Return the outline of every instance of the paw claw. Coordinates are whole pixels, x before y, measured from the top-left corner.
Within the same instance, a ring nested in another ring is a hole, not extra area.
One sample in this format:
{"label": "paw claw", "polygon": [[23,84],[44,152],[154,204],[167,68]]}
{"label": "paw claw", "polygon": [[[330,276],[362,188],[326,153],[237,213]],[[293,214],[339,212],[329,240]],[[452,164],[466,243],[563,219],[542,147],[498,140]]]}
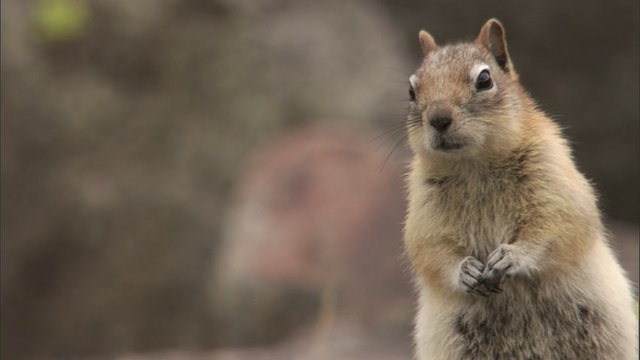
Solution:
{"label": "paw claw", "polygon": [[505,251],[503,247],[499,246],[493,253],[489,255],[489,260],[488,258],[487,264],[483,272],[492,271],[496,264],[497,264],[504,259],[505,255]]}
{"label": "paw claw", "polygon": [[514,258],[512,253],[508,246],[510,245],[501,245],[489,255],[487,264],[480,277],[479,282],[482,283],[489,288],[498,289],[502,290],[498,287],[505,282],[510,275],[508,271],[514,267]]}
{"label": "paw claw", "polygon": [[477,258],[469,256],[461,263],[459,279],[460,283],[466,292],[474,296],[488,297],[494,294],[501,294],[503,290],[500,285],[502,285],[510,275],[507,271],[515,266],[513,256],[507,245],[502,245],[489,255],[489,259],[485,267]]}
{"label": "paw claw", "polygon": [[483,297],[488,297],[494,293],[498,293],[502,290],[498,289],[496,291],[497,286],[488,286],[484,282],[483,271],[485,267],[480,261],[473,257],[468,257],[461,263],[460,274],[460,278],[459,280],[466,292],[476,297],[482,296]]}

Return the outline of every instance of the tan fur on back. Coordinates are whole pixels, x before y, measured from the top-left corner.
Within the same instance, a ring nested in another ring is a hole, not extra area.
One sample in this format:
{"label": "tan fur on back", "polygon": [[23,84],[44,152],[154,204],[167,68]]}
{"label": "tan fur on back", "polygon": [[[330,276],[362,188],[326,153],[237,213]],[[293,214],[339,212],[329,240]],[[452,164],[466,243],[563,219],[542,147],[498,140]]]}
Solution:
{"label": "tan fur on back", "polygon": [[[430,35],[419,34],[426,58],[411,80],[416,99],[411,103],[407,125],[409,142],[415,154],[407,180],[409,203],[404,232],[406,254],[414,271],[419,292],[419,308],[416,320],[416,352],[418,360],[463,359],[607,359],[618,360],[635,358],[637,326],[629,284],[608,244],[593,189],[574,164],[570,150],[557,125],[538,109],[521,85],[506,52],[502,25],[491,19],[483,28],[476,42],[436,47]],[[431,125],[432,114],[450,115],[451,122],[446,131],[439,132]],[[477,68],[490,72],[493,87],[479,91]],[[477,273],[469,269],[467,258],[484,267]]]}

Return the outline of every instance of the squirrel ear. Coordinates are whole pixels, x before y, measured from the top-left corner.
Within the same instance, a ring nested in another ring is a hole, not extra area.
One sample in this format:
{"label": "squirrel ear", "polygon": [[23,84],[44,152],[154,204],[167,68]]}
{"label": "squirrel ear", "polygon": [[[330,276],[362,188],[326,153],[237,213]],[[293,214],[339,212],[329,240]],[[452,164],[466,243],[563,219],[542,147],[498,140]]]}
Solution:
{"label": "squirrel ear", "polygon": [[430,52],[436,49],[438,47],[437,46],[432,36],[427,32],[423,30],[422,29],[419,33],[419,38],[421,45],[423,53],[425,56]]}
{"label": "squirrel ear", "polygon": [[476,42],[486,47],[493,56],[500,67],[507,73],[512,72],[512,65],[508,54],[506,41],[504,33],[504,29],[502,25],[498,20],[493,18],[487,21],[482,27]]}

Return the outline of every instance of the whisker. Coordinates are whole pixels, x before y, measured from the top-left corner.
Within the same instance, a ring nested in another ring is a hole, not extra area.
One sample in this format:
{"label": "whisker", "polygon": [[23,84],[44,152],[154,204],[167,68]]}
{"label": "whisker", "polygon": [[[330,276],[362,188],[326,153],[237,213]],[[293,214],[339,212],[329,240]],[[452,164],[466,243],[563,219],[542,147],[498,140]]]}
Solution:
{"label": "whisker", "polygon": [[398,147],[399,145],[403,143],[404,137],[397,141],[395,145],[389,153],[385,158],[383,162],[378,167],[378,171],[381,172],[386,164],[388,160],[393,153]]}
{"label": "whisker", "polygon": [[392,135],[388,140],[378,146],[375,150],[377,151],[385,145],[386,145],[397,139],[403,140],[405,136],[404,131],[402,132],[397,132]]}
{"label": "whisker", "polygon": [[373,142],[381,138],[390,134],[394,134],[397,132],[404,131],[406,127],[407,126],[403,123],[399,123],[401,124],[396,124],[392,127],[383,131],[382,133],[376,136],[367,143],[369,143]]}

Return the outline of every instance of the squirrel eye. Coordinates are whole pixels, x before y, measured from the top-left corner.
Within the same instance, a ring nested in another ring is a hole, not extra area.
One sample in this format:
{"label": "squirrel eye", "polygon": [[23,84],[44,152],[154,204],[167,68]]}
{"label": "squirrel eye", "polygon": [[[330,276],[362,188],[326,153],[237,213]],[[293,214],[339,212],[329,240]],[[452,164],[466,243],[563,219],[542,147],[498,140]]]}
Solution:
{"label": "squirrel eye", "polygon": [[479,91],[487,90],[493,88],[493,83],[489,72],[486,68],[485,70],[481,71],[477,78],[476,83],[476,89]]}
{"label": "squirrel eye", "polygon": [[410,84],[408,94],[409,92],[410,101],[415,101],[416,99],[416,97],[414,89],[412,85],[411,86]]}

